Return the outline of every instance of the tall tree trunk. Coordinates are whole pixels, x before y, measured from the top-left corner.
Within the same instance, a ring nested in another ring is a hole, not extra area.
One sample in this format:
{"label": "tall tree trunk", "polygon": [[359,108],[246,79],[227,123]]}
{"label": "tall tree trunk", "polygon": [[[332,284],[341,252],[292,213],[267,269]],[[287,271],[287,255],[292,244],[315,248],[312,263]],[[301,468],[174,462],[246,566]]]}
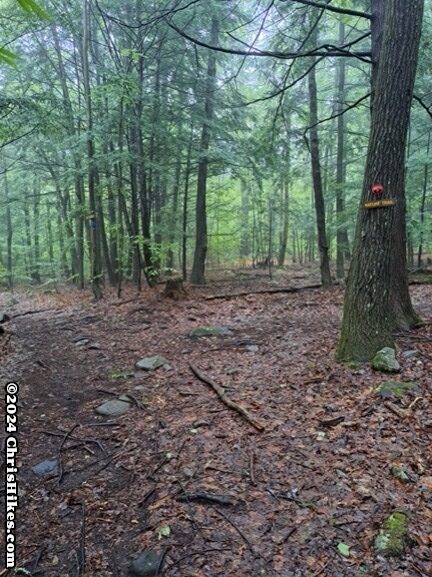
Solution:
{"label": "tall tree trunk", "polygon": [[[368,361],[381,347],[394,345],[394,329],[407,329],[418,321],[409,296],[406,260],[406,243],[405,156],[408,126],[415,78],[423,12],[423,0],[412,0],[409,4],[404,0],[386,0],[383,41],[379,61],[372,112],[372,122],[361,204],[358,219],[353,254],[345,296],[343,324],[338,350],[338,359]],[[371,188],[375,182],[384,185],[384,197],[394,199],[395,206],[372,209],[364,208],[364,203],[371,198]]]}
{"label": "tall tree trunk", "polygon": [[[426,199],[428,187],[429,179],[429,164],[430,163],[426,162],[424,168],[423,187],[421,200],[420,207],[420,234],[418,251],[417,260],[417,265],[420,270],[423,265],[423,253],[424,233],[425,213]],[[427,156],[429,156],[431,141],[431,132],[430,130],[428,135],[427,150]]]}
{"label": "tall tree trunk", "polygon": [[[320,268],[322,285],[326,288],[330,287],[332,283],[329,260],[329,254],[327,241],[325,215],[326,215],[321,173],[318,132],[318,128],[316,125],[318,121],[318,104],[317,95],[316,72],[315,67],[308,73],[309,103],[310,111],[309,120],[312,127],[310,130],[310,147],[314,195],[318,238],[318,245],[320,256]],[[314,36],[316,41],[317,35],[315,31]]]}
{"label": "tall tree trunk", "polygon": [[10,206],[9,189],[8,174],[4,159],[3,160],[3,169],[4,191],[5,195],[6,217],[7,245],[6,272],[8,289],[11,290],[13,289],[13,248],[12,244],[13,238],[13,229],[11,211]]}
{"label": "tall tree trunk", "polygon": [[283,267],[285,260],[287,251],[289,226],[289,203],[290,181],[291,155],[291,115],[289,114],[287,119],[286,130],[286,137],[283,172],[281,181],[282,193],[282,226],[278,259],[278,266]]}
{"label": "tall tree trunk", "polygon": [[[80,288],[84,288],[84,223],[85,197],[82,183],[81,170],[81,163],[78,152],[74,150],[73,154],[75,171],[74,178],[76,201],[77,205],[75,223],[75,246],[71,248],[72,254],[72,274],[75,281],[75,275],[78,275],[78,283]],[[64,110],[66,119],[68,124],[68,128],[72,135],[77,136],[78,133],[74,117],[72,102],[70,96],[60,42],[55,25],[51,25],[51,31],[53,36],[58,68],[58,74],[62,92]],[[77,80],[78,78],[78,67],[76,67]]]}
{"label": "tall tree trunk", "polygon": [[34,251],[32,267],[32,278],[37,284],[41,284],[40,265],[40,244],[39,231],[40,209],[40,195],[39,184],[35,181],[33,189],[33,233]]}
{"label": "tall tree trunk", "polygon": [[90,258],[90,267],[91,271],[90,275],[92,288],[95,299],[99,300],[103,297],[102,288],[102,279],[99,226],[98,218],[96,181],[95,153],[93,131],[93,118],[90,82],[89,59],[90,28],[89,21],[89,2],[92,0],[83,0],[83,34],[82,55],[83,77],[84,93],[86,113],[87,129],[87,145],[88,173],[88,185],[90,216],[89,220]]}
{"label": "tall tree trunk", "polygon": [[250,201],[249,194],[250,196],[250,191],[244,178],[240,179],[241,197],[241,205],[240,212],[241,216],[240,251],[240,257],[244,264],[246,264],[246,260],[250,254],[251,247],[250,246],[251,242],[250,235],[249,221]]}
{"label": "tall tree trunk", "polygon": [[[345,85],[346,67],[344,58],[340,58],[338,63],[337,86],[337,99],[336,114],[339,114],[337,121],[337,149],[336,172],[336,209],[337,231],[336,235],[337,249],[336,267],[337,269],[337,277],[342,280],[345,276],[345,256],[349,250],[348,243],[348,235],[347,228],[344,221],[345,219],[345,176],[346,172],[345,163],[345,119],[343,113],[345,97]],[[345,26],[343,22],[339,23],[339,42],[342,46],[345,41]]]}
{"label": "tall tree trunk", "polygon": [[[208,55],[207,77],[206,81],[204,122],[202,128],[200,148],[200,158],[198,164],[197,197],[196,206],[196,239],[193,265],[191,275],[191,282],[195,284],[205,284],[205,265],[207,250],[208,239],[207,234],[207,214],[206,205],[207,185],[208,163],[208,154],[210,142],[214,112],[214,100],[216,84],[216,52],[211,50]],[[217,45],[219,34],[219,19],[214,15],[212,19],[210,45]]]}

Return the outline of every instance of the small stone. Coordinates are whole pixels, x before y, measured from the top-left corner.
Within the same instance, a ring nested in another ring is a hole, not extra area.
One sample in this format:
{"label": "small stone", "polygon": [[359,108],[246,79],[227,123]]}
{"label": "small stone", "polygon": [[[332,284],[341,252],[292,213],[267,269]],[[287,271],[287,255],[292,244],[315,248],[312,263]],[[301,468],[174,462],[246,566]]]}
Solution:
{"label": "small stone", "polygon": [[409,350],[402,352],[402,356],[405,358],[411,358],[418,355],[418,351],[416,350]]}
{"label": "small stone", "polygon": [[90,341],[89,339],[81,339],[77,341],[76,340],[75,345],[78,347],[83,347],[87,345]]}
{"label": "small stone", "polygon": [[115,399],[113,400],[107,401],[100,405],[95,409],[96,413],[97,413],[103,416],[113,417],[120,416],[124,414],[129,410],[130,406],[130,402],[126,402],[122,400]]}
{"label": "small stone", "polygon": [[248,345],[245,347],[248,352],[252,352],[253,353],[258,352],[259,348],[257,345]]}
{"label": "small stone", "polygon": [[374,546],[376,554],[388,557],[399,557],[404,553],[410,542],[408,522],[408,517],[405,513],[399,512],[394,512],[385,520],[379,533],[375,539]]}
{"label": "small stone", "polygon": [[230,376],[235,375],[240,373],[239,369],[235,368],[231,368],[226,371],[226,374]]}
{"label": "small stone", "polygon": [[133,401],[129,395],[127,394],[123,394],[118,397],[119,402],[120,401],[122,401],[128,403],[133,403]]}
{"label": "small stone", "polygon": [[55,459],[48,459],[43,461],[32,467],[32,470],[37,476],[42,477],[47,475],[56,473],[58,470],[58,461],[55,457]]}
{"label": "small stone", "polygon": [[395,350],[389,347],[385,347],[377,352],[372,361],[372,368],[377,371],[391,373],[400,371],[400,366],[396,358],[396,354]]}
{"label": "small stone", "polygon": [[411,481],[410,475],[408,474],[403,466],[399,465],[393,465],[390,471],[393,477],[394,477],[405,483]]}
{"label": "small stone", "polygon": [[220,326],[201,326],[203,327],[198,327],[194,329],[190,332],[189,336],[193,338],[207,337],[216,336],[232,336],[233,332],[226,327]]}
{"label": "small stone", "polygon": [[130,569],[131,574],[137,577],[152,577],[158,575],[160,572],[164,557],[164,552],[149,549],[142,552],[131,564]]}
{"label": "small stone", "polygon": [[0,312],[0,324],[2,324],[11,320],[9,315],[4,312]]}
{"label": "small stone", "polygon": [[148,357],[142,359],[136,363],[136,367],[142,370],[151,371],[169,364],[166,358],[157,354],[156,356]]}
{"label": "small stone", "polygon": [[421,391],[419,385],[414,382],[404,382],[400,381],[390,380],[380,385],[377,390],[383,400],[390,400],[395,401],[403,399],[405,397],[416,397],[421,395]]}

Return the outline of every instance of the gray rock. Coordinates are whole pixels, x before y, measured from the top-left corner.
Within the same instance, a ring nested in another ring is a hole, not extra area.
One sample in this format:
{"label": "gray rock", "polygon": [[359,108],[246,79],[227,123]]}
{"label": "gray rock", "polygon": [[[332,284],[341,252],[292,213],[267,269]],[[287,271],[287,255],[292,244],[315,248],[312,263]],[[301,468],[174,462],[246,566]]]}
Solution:
{"label": "gray rock", "polygon": [[194,329],[190,332],[189,336],[193,338],[207,337],[216,336],[232,336],[233,332],[229,328],[221,326],[202,326]]}
{"label": "gray rock", "polygon": [[165,555],[163,551],[158,551],[149,549],[142,552],[132,563],[130,567],[130,573],[137,577],[152,577],[159,574],[163,561]]}
{"label": "gray rock", "polygon": [[414,357],[418,355],[418,351],[416,350],[407,350],[402,353],[402,356],[405,358],[410,358]]}
{"label": "gray rock", "polygon": [[372,361],[372,368],[377,371],[390,373],[399,372],[401,367],[396,359],[396,354],[395,350],[389,347],[385,347],[377,352]]}
{"label": "gray rock", "polygon": [[133,403],[133,399],[127,394],[121,394],[118,398],[118,400],[129,403]]}
{"label": "gray rock", "polygon": [[136,363],[136,367],[143,370],[149,371],[154,370],[161,367],[169,364],[166,358],[162,356],[158,355],[157,356],[147,357],[142,359]]}
{"label": "gray rock", "polygon": [[90,339],[83,338],[85,339],[81,339],[75,342],[75,345],[78,347],[83,347],[90,343]]}
{"label": "gray rock", "polygon": [[0,310],[0,324],[10,321],[10,316],[4,312],[1,312]]}
{"label": "gray rock", "polygon": [[377,391],[380,395],[382,399],[395,401],[403,399],[405,397],[416,397],[421,395],[421,391],[419,385],[414,382],[406,382],[390,380],[382,384],[378,387]]}
{"label": "gray rock", "polygon": [[259,348],[257,345],[247,345],[246,348],[247,351],[253,353],[258,352]]}
{"label": "gray rock", "polygon": [[32,467],[32,470],[37,476],[42,477],[51,474],[57,473],[58,469],[58,462],[57,458],[53,459],[48,459],[43,461]]}
{"label": "gray rock", "polygon": [[120,416],[124,414],[128,411],[130,407],[130,403],[122,400],[115,399],[113,400],[107,401],[100,405],[95,409],[96,413],[97,413],[103,416],[113,417]]}

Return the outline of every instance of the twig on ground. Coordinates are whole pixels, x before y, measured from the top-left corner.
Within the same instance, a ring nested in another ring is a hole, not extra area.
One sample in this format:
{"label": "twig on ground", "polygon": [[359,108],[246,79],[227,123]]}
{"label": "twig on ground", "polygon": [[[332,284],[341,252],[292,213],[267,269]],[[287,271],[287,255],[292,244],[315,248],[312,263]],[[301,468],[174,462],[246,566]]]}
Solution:
{"label": "twig on ground", "polygon": [[254,556],[258,556],[257,555],[252,545],[245,535],[244,534],[234,522],[221,511],[213,507],[213,509],[216,513],[224,518],[235,530],[240,536],[243,540],[251,552]]}
{"label": "twig on ground", "polygon": [[39,563],[46,548],[46,545],[42,545],[41,549],[39,551],[31,570],[31,574],[33,575],[35,574],[38,567]]}
{"label": "twig on ground", "polygon": [[181,502],[196,502],[204,504],[226,506],[233,506],[234,502],[231,498],[221,495],[217,495],[206,493],[202,493],[199,492],[195,493],[187,493],[181,494],[176,497],[176,501]]}
{"label": "twig on ground", "polygon": [[217,394],[222,402],[227,406],[237,412],[256,429],[261,432],[265,430],[265,426],[258,422],[252,417],[251,417],[246,409],[233,401],[227,396],[224,388],[213,381],[201,373],[195,366],[191,364],[190,368],[194,375],[200,380],[211,387]]}
{"label": "twig on ground", "polygon": [[383,403],[386,408],[392,412],[397,416],[402,419],[408,416],[408,412],[405,410],[400,409],[394,405],[394,404],[389,401],[386,401]]}
{"label": "twig on ground", "polygon": [[249,460],[249,471],[251,483],[252,485],[256,485],[255,478],[255,455],[253,451],[250,455]]}

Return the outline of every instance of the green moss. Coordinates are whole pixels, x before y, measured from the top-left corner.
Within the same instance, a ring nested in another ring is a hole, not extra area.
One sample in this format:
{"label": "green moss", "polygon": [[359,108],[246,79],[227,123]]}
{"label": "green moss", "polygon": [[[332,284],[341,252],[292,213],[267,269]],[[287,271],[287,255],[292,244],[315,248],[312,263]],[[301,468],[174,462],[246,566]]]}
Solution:
{"label": "green moss", "polygon": [[421,392],[417,383],[413,382],[404,382],[400,381],[390,380],[380,385],[377,389],[377,391],[383,399],[401,399],[407,396],[418,396]]}
{"label": "green moss", "polygon": [[229,336],[233,334],[231,330],[225,327],[217,326],[202,326],[194,329],[190,332],[190,337],[195,338],[205,337],[212,336]]}
{"label": "green moss", "polygon": [[353,370],[357,370],[361,368],[362,364],[362,363],[354,361],[349,361],[344,363],[346,367],[347,368]]}
{"label": "green moss", "polygon": [[404,553],[409,543],[409,529],[408,525],[409,521],[407,515],[401,512],[394,512],[385,520],[381,529],[375,540],[374,546],[376,553],[388,557],[399,557]]}

